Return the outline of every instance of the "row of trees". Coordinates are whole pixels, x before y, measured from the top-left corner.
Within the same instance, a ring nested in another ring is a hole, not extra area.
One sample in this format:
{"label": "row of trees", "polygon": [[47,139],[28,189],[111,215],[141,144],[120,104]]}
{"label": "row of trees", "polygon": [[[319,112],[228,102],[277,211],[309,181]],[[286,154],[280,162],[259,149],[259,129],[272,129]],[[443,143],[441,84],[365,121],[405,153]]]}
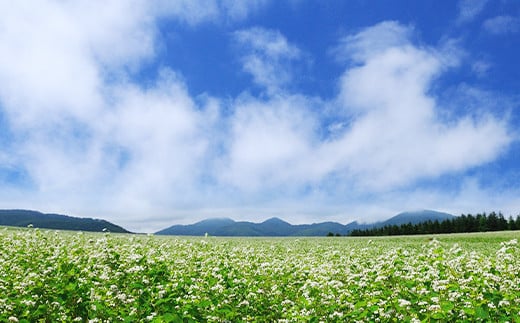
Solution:
{"label": "row of trees", "polygon": [[349,234],[352,236],[376,236],[399,235],[431,234],[446,233],[482,232],[491,231],[520,230],[520,214],[515,219],[511,216],[507,219],[500,213],[493,212],[489,214],[484,213],[475,215],[469,214],[441,221],[436,220],[432,221],[421,222],[416,224],[409,223],[400,225],[390,225],[362,230],[354,230]]}

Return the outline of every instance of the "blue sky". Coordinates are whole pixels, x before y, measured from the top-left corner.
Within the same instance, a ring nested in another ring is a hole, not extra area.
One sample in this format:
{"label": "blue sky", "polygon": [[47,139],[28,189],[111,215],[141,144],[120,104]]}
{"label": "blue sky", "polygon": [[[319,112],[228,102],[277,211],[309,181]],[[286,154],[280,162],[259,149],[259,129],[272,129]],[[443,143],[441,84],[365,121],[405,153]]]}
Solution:
{"label": "blue sky", "polygon": [[459,214],[497,210],[514,216],[520,212],[520,146],[518,128],[520,121],[520,2],[512,0],[408,1],[329,1],[213,0],[137,1],[37,1],[0,4],[0,208],[25,208],[107,219],[135,231],[152,232],[177,223],[189,223],[209,217],[229,217],[239,220],[261,221],[275,215],[293,223],[371,221],[385,219],[401,211],[427,208]]}

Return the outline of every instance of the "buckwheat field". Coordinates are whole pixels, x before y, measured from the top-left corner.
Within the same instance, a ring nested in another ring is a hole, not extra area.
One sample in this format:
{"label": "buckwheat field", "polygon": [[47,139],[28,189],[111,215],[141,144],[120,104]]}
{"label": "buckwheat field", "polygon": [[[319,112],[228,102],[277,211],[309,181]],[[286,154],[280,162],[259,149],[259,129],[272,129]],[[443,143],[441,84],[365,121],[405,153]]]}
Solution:
{"label": "buckwheat field", "polygon": [[520,252],[517,240],[520,234],[511,232],[475,234],[380,238],[256,238],[168,237],[64,232],[39,229],[12,229],[0,228],[0,322],[323,322],[389,322],[426,322],[469,321],[520,322]]}

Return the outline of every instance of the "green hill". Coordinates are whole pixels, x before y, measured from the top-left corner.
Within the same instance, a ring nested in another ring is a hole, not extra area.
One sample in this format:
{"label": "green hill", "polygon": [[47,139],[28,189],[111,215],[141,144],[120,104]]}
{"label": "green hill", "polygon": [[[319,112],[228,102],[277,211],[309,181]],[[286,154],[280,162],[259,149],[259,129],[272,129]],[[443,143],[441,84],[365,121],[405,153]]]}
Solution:
{"label": "green hill", "polygon": [[105,220],[89,218],[80,218],[57,214],[47,214],[36,211],[28,210],[0,210],[0,225],[5,226],[26,227],[30,225],[37,228],[65,230],[87,231],[98,232],[107,231],[117,233],[130,233],[129,231],[119,226]]}

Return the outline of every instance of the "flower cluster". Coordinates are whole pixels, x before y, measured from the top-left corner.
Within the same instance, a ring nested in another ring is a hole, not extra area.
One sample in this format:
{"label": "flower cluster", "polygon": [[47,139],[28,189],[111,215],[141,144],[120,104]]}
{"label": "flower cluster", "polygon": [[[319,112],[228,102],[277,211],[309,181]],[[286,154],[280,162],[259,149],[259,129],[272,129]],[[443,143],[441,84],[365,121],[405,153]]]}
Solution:
{"label": "flower cluster", "polygon": [[245,321],[292,322],[395,321],[424,322],[465,321],[520,321],[520,252],[517,242],[518,233],[444,236],[431,240],[424,237],[390,238],[343,238],[339,239],[299,238],[258,239],[250,238],[190,238],[62,232],[30,229],[0,229],[0,322],[32,322],[41,321],[64,322],[112,322],[135,321],[164,322],[191,321],[226,322]]}

